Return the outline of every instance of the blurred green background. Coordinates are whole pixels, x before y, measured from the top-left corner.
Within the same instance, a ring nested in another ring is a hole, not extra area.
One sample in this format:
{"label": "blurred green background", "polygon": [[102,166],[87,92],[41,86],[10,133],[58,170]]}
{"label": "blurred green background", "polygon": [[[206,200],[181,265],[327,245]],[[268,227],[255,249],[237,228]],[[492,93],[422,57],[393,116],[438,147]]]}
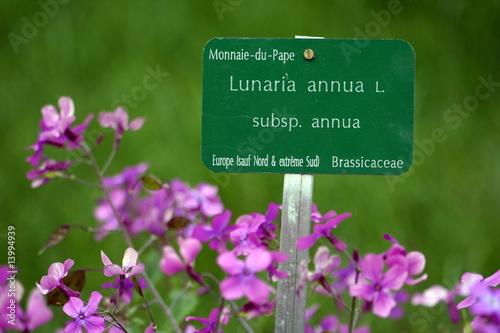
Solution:
{"label": "blurred green background", "polygon": [[[361,253],[385,251],[389,244],[381,238],[384,233],[392,234],[409,250],[418,250],[426,254],[429,279],[411,290],[420,291],[434,284],[449,286],[458,281],[462,273],[472,271],[488,276],[500,268],[499,186],[500,182],[499,124],[500,84],[491,85],[488,96],[475,105],[475,94],[481,77],[500,83],[498,23],[500,19],[500,1],[490,0],[479,3],[465,0],[315,1],[218,0],[214,1],[133,1],[105,2],[73,0],[10,1],[2,1],[0,15],[1,116],[0,219],[1,263],[6,259],[5,233],[8,225],[16,226],[18,277],[28,291],[45,274],[50,263],[72,257],[78,267],[101,267],[99,250],[103,249],[115,262],[121,259],[125,245],[116,237],[94,245],[91,235],[74,230],[62,244],[38,257],[37,253],[55,227],[66,223],[95,224],[92,213],[98,194],[95,190],[65,181],[54,181],[39,189],[31,189],[25,175],[30,166],[24,160],[31,153],[24,148],[34,143],[39,129],[40,109],[46,104],[56,104],[59,96],[70,96],[75,100],[78,123],[89,113],[112,110],[118,104],[123,105],[133,117],[142,116],[147,118],[143,131],[127,133],[110,172],[118,172],[124,166],[149,161],[153,173],[163,180],[179,177],[192,185],[204,180],[220,186],[220,195],[234,216],[252,212],[265,212],[268,202],[281,202],[283,176],[262,174],[214,175],[203,166],[200,156],[201,104],[201,55],[205,43],[213,37],[292,37],[302,35],[342,38],[364,37],[404,39],[414,46],[416,54],[415,163],[411,170],[401,177],[367,176],[315,176],[314,200],[322,212],[333,209],[354,214],[338,228],[336,235]],[[373,332],[446,332],[450,326],[444,308],[430,311],[408,306],[406,316],[399,321],[372,319]],[[156,87],[135,98],[125,97],[140,88],[149,71],[158,69],[164,73]],[[204,315],[215,305],[202,302],[192,314]],[[258,322],[257,328],[265,332],[273,327],[270,318],[267,323]],[[435,129],[445,134],[439,142],[431,142]],[[463,116],[448,110],[465,103]],[[388,17],[380,14],[396,8]],[[453,121],[446,121],[446,115],[455,117]],[[52,332],[54,328],[47,328],[40,331]]]}

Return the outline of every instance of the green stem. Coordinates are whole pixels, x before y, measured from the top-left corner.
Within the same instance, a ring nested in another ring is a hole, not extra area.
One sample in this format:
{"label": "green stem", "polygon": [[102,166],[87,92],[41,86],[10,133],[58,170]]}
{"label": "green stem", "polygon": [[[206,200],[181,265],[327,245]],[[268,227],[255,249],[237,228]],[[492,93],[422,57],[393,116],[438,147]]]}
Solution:
{"label": "green stem", "polygon": [[[236,315],[236,317],[240,323],[240,324],[247,333],[252,333],[254,332],[252,328],[244,318],[238,315]],[[204,273],[200,275],[203,277],[206,277],[210,279],[218,285],[220,285],[220,281],[214,276],[208,273]],[[230,304],[230,305],[234,313],[238,313],[238,307],[234,301],[225,300]],[[214,294],[212,289],[207,283],[206,287],[213,296]]]}
{"label": "green stem", "polygon": [[[114,215],[119,222],[119,226],[124,239],[127,246],[134,248],[133,243],[131,237],[122,220],[122,214],[119,213],[112,201],[108,189],[104,185],[104,178],[103,174],[99,168],[95,159],[91,151],[88,146],[84,142],[83,147],[85,152],[91,161],[92,167],[98,179],[104,197],[112,209]],[[156,288],[149,277],[145,270],[142,274],[145,281],[153,296],[160,306],[168,319],[173,328],[176,333],[183,333],[179,326],[174,317],[170,309],[164,301]]]}
{"label": "green stem", "polygon": [[[349,333],[353,333],[355,328],[358,317],[357,301],[358,299],[357,297],[353,297],[352,300],[350,317],[349,326]],[[356,264],[356,267],[355,284],[357,284],[359,277],[360,271]]]}
{"label": "green stem", "polygon": [[110,165],[116,154],[117,149],[114,146],[105,164],[102,168],[101,170],[104,175]]}
{"label": "green stem", "polygon": [[82,179],[79,178],[73,175],[69,175],[62,173],[61,173],[57,175],[61,178],[76,182],[84,185],[102,190],[102,186],[101,186],[98,184]]}
{"label": "green stem", "polygon": [[120,329],[126,333],[128,333],[128,332],[122,324],[118,321],[114,315],[115,314],[108,311],[106,312],[113,320],[112,325],[117,325]]}

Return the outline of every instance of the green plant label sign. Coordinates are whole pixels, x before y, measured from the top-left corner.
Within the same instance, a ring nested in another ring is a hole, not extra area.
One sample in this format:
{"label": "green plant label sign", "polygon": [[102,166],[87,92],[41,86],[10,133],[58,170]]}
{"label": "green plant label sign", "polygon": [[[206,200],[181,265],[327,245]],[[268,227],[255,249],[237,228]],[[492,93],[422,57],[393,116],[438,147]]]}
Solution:
{"label": "green plant label sign", "polygon": [[413,159],[415,54],[410,44],[401,40],[226,38],[214,38],[206,44],[203,53],[202,136],[202,160],[209,169],[216,172],[245,173],[353,174],[380,175],[398,175],[409,169]]}

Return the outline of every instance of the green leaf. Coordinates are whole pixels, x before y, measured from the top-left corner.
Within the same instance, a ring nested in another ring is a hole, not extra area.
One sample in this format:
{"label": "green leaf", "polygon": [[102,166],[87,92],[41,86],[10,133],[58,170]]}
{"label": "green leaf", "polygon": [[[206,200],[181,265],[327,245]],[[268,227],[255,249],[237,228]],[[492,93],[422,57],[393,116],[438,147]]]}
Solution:
{"label": "green leaf", "polygon": [[[83,288],[85,284],[86,277],[85,275],[85,271],[81,270],[70,272],[67,276],[62,279],[62,283],[70,289],[74,291],[80,292]],[[50,305],[55,305],[60,306],[65,304],[69,301],[69,297],[59,288],[56,288],[48,294],[47,303]]]}
{"label": "green leaf", "polygon": [[69,232],[70,226],[68,225],[63,225],[56,229],[50,236],[48,240],[43,248],[39,250],[38,255],[40,255],[46,250],[57,245],[65,239]]}
{"label": "green leaf", "polygon": [[146,189],[155,191],[158,190],[165,188],[164,184],[154,176],[152,175],[145,175],[147,176],[143,176],[142,179],[144,186]]}
{"label": "green leaf", "polygon": [[190,224],[191,221],[188,219],[184,217],[173,217],[167,224],[170,229],[172,229],[176,230],[185,228],[186,226]]}

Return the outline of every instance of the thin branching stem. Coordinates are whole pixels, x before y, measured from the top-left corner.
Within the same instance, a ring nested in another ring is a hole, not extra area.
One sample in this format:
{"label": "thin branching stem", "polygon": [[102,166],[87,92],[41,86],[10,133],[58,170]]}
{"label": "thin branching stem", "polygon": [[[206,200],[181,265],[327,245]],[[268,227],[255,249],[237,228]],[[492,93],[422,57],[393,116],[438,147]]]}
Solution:
{"label": "thin branching stem", "polygon": [[[122,220],[123,214],[120,214],[112,201],[108,189],[104,185],[104,178],[103,174],[99,168],[95,159],[91,151],[85,143],[83,146],[84,151],[92,162],[91,164],[94,171],[102,188],[101,188],[104,198],[110,206],[113,212],[113,214],[119,222],[120,229],[127,246],[134,248],[131,237],[127,229]],[[146,272],[144,271],[142,275],[148,287],[169,321],[176,333],[182,333],[182,332],[171,311],[167,304],[163,300],[161,296]]]}
{"label": "thin branching stem", "polygon": [[123,332],[128,333],[128,332],[124,326],[118,321],[114,314],[114,312],[112,313],[108,311],[106,311],[106,315],[107,313],[113,320],[112,325],[117,325]]}
{"label": "thin branching stem", "polygon": [[[248,323],[243,317],[237,315],[236,317],[240,323],[240,324],[247,333],[252,333],[254,332],[252,328]],[[200,275],[203,277],[206,277],[210,279],[215,283],[220,286],[220,281],[214,276],[208,273],[204,273]],[[231,307],[233,311],[233,312],[237,313],[238,311],[238,307],[234,301],[231,301],[227,300]],[[212,288],[208,289],[211,290],[211,289]]]}
{"label": "thin branching stem", "polygon": [[101,169],[102,174],[105,174],[107,170],[115,156],[117,151],[117,148],[113,147],[113,148],[106,162],[102,168]]}
{"label": "thin branching stem", "polygon": [[91,187],[96,188],[102,190],[102,186],[98,184],[88,181],[84,179],[79,178],[73,175],[68,175],[60,172],[59,177],[67,180],[74,181],[81,184]]}
{"label": "thin branching stem", "polygon": [[[351,309],[349,325],[349,333],[353,333],[355,328],[358,317],[359,312],[357,308],[357,304],[358,298],[353,296],[351,305]],[[356,269],[355,278],[355,284],[359,283],[358,282],[360,271],[358,267],[357,268],[357,263],[354,264],[356,264],[355,271]]]}

